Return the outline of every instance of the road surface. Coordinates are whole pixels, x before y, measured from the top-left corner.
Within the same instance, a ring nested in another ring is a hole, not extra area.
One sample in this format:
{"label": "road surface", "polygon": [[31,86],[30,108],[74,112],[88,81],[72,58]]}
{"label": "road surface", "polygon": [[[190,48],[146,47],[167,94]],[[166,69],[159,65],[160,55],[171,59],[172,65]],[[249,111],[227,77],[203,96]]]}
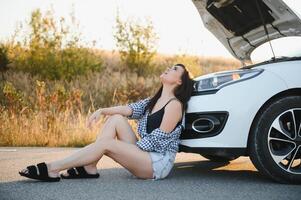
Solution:
{"label": "road surface", "polygon": [[97,179],[62,180],[54,183],[36,181],[19,176],[18,171],[28,165],[35,164],[39,162],[47,162],[64,157],[79,149],[77,148],[41,148],[21,147],[17,148],[9,147],[0,147],[0,200],[7,200],[15,199],[20,200],[59,200],[94,199],[103,200],[115,199],[146,200],[163,199],[182,200],[186,199],[193,200],[209,199],[220,200],[238,200],[259,199],[272,200],[277,199],[294,200],[301,199],[301,185],[286,185],[273,182],[259,174],[248,157],[241,157],[229,163],[210,162],[203,157],[197,154],[181,152],[177,154],[174,166],[168,177],[165,179],[156,181],[139,179],[134,176],[128,171],[109,157],[105,156],[100,160],[97,167],[101,177]]}

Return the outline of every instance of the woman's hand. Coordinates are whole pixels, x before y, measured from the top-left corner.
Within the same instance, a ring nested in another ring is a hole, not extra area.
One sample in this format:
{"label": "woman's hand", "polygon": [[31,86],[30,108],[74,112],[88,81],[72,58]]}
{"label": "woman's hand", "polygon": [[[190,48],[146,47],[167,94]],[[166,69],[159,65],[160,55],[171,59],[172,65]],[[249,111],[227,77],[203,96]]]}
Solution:
{"label": "woman's hand", "polygon": [[97,110],[93,113],[91,115],[88,119],[86,125],[90,130],[93,124],[94,123],[96,123],[100,118],[101,113],[102,115],[102,109],[99,109]]}

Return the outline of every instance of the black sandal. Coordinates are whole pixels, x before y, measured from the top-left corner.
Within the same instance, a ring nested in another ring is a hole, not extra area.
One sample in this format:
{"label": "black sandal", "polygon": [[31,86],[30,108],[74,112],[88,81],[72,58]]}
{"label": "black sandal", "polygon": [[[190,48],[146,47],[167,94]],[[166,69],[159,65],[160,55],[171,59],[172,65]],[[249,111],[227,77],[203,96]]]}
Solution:
{"label": "black sandal", "polygon": [[66,179],[72,179],[89,178],[97,178],[99,177],[99,173],[93,174],[91,174],[87,173],[87,172],[83,166],[81,166],[79,167],[71,168],[67,170],[68,176],[66,176],[62,174],[61,173],[61,178]]}
{"label": "black sandal", "polygon": [[24,173],[25,172],[19,171],[19,173],[20,175],[28,178],[35,179],[43,181],[52,182],[60,181],[60,177],[51,177],[49,176],[47,166],[45,162],[41,162],[43,163],[38,163],[37,166],[33,165],[27,166],[28,172]]}

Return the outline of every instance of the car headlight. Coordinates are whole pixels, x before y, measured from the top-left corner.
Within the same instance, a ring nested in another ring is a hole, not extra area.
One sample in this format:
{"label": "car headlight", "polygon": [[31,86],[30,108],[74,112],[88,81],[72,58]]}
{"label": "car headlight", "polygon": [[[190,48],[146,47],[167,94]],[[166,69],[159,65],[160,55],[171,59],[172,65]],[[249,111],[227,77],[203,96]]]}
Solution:
{"label": "car headlight", "polygon": [[208,74],[195,79],[194,90],[194,92],[198,92],[209,91],[215,90],[216,91],[225,86],[231,84],[245,80],[252,78],[260,74],[263,70],[258,68],[256,69],[242,69],[227,71],[223,71],[215,73]]}

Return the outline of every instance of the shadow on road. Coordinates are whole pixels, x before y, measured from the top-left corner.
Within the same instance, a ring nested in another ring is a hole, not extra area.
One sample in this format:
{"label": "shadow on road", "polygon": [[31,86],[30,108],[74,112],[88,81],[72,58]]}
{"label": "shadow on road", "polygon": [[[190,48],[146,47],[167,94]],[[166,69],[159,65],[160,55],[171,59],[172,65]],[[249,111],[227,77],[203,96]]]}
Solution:
{"label": "shadow on road", "polygon": [[218,169],[228,165],[228,162],[215,162],[204,160],[201,161],[181,162],[176,162],[172,170],[166,179],[156,181],[139,179],[134,176],[124,168],[99,169],[100,178],[96,179],[62,180],[59,182],[53,183],[43,182],[27,179],[9,182],[0,183],[0,192],[1,200],[12,199],[87,199],[163,199],[215,199],[271,199],[279,199],[283,198],[292,199],[296,199],[300,194],[300,186],[278,184],[260,175],[257,171],[247,170],[234,170]]}
{"label": "shadow on road", "polygon": [[239,181],[237,180],[243,181],[252,182],[272,183],[270,179],[268,179],[262,175],[258,171],[244,170],[233,170],[217,169],[226,166],[230,164],[230,162],[216,162],[204,160],[202,161],[196,161],[176,163],[175,164],[169,176],[175,179],[183,179],[187,178],[192,179],[206,179],[227,180],[229,184],[232,180]]}

